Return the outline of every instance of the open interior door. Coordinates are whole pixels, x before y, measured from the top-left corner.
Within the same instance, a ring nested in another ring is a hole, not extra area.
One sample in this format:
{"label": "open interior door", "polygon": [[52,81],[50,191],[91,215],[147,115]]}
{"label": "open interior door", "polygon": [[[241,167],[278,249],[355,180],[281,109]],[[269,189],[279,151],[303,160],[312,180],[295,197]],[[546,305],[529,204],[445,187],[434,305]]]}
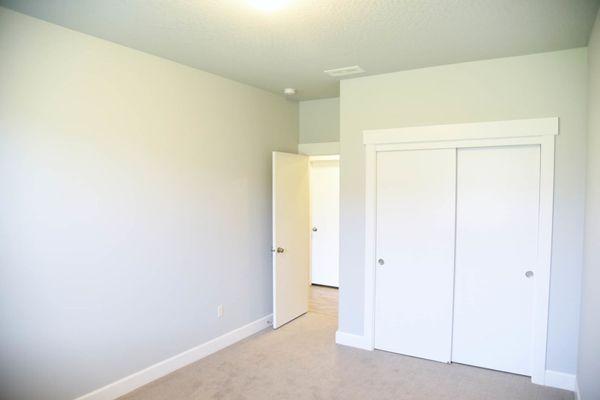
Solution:
{"label": "open interior door", "polygon": [[310,245],[310,208],[309,185],[309,161],[308,156],[287,153],[273,152],[273,247],[273,328],[276,329],[308,311],[308,305]]}

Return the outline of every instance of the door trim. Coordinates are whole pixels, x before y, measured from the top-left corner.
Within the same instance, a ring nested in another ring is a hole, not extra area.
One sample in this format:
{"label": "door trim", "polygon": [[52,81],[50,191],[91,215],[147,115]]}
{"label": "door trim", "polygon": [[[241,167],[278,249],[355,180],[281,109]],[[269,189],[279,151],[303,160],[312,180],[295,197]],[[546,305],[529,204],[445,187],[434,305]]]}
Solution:
{"label": "door trim", "polygon": [[374,337],[376,241],[376,161],[378,152],[417,149],[485,147],[524,145],[540,145],[540,198],[537,266],[533,305],[533,329],[531,363],[532,383],[544,385],[546,372],[546,352],[552,240],[555,136],[559,134],[559,117],[551,118],[533,119],[425,126],[363,131],[363,143],[365,147],[365,270],[364,323],[363,330],[364,342],[369,350],[374,350]]}
{"label": "door trim", "polygon": [[373,144],[406,143],[415,142],[419,143],[437,141],[476,139],[511,138],[520,137],[532,137],[558,134],[559,120],[556,116],[552,118],[543,118],[499,121],[421,126],[390,129],[367,130],[363,131],[363,144]]}
{"label": "door trim", "polygon": [[309,159],[311,162],[316,161],[339,161],[340,157],[339,154],[333,154],[331,155],[321,155],[309,156]]}

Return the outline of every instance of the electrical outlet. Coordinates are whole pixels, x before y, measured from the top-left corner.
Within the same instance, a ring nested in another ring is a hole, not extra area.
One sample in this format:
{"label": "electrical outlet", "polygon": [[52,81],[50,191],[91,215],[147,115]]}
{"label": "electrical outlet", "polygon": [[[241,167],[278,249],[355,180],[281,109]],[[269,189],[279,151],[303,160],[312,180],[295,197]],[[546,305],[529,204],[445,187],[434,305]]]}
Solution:
{"label": "electrical outlet", "polygon": [[218,305],[217,310],[217,314],[218,318],[224,317],[223,316],[223,305]]}

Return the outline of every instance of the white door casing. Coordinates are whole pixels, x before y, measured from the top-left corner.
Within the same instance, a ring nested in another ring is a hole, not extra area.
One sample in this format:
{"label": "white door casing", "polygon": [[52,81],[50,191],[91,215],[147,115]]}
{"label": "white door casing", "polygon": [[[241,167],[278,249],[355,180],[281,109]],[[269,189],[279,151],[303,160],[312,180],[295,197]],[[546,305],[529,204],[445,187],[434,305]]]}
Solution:
{"label": "white door casing", "polygon": [[546,352],[552,233],[554,164],[554,136],[559,134],[559,118],[540,118],[532,119],[409,127],[395,129],[369,130],[363,132],[363,141],[365,147],[365,271],[364,319],[363,336],[358,336],[339,331],[336,335],[338,342],[370,350],[374,349],[375,313],[375,272],[377,259],[376,248],[376,199],[377,155],[382,152],[417,149],[459,149],[477,147],[539,145],[540,153],[539,220],[535,277],[534,281],[531,364],[531,377],[533,383],[544,384],[546,373]]}
{"label": "white door casing", "polygon": [[311,280],[313,284],[317,284],[338,287],[339,283],[339,160],[311,160],[310,173],[311,213],[312,225],[311,256]]}
{"label": "white door casing", "polygon": [[273,206],[272,210],[273,238],[273,328],[278,328],[297,317],[307,312],[308,308],[310,236],[309,157],[302,155],[277,152],[273,152],[272,160],[273,174]]}
{"label": "white door casing", "polygon": [[452,306],[453,293],[455,213],[455,149],[450,149],[380,152],[377,156],[377,249],[375,316],[375,348],[443,362],[449,362],[451,354]]}
{"label": "white door casing", "polygon": [[531,375],[533,301],[538,235],[540,158],[539,145],[458,149],[457,157],[457,195],[454,321],[451,361],[525,375]]}

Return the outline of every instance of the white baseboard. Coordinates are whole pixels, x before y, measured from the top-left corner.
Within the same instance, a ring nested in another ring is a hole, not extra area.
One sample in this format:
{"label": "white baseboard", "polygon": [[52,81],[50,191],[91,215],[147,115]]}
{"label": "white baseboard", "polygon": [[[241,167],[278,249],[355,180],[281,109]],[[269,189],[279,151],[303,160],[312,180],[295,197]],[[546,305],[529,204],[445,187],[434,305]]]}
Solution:
{"label": "white baseboard", "polygon": [[358,335],[337,331],[336,334],[336,343],[342,345],[353,347],[366,350],[373,350],[371,344],[367,342],[364,336]]}
{"label": "white baseboard", "polygon": [[272,313],[246,325],[222,335],[212,340],[176,355],[126,377],[94,391],[77,398],[76,400],[113,400],[142,386],[185,366],[201,359],[252,335],[270,326],[272,322]]}
{"label": "white baseboard", "polygon": [[[548,386],[576,392],[576,400],[581,400],[579,397],[579,392],[576,377],[575,375],[551,370],[545,370],[544,382],[545,386]],[[336,335],[336,343],[342,345],[353,347],[366,350],[373,350],[372,345],[366,341],[364,336],[346,333],[337,330]]]}
{"label": "white baseboard", "polygon": [[544,379],[545,386],[548,386],[568,390],[572,391],[576,391],[577,387],[576,382],[576,376],[573,374],[564,373],[550,370],[546,370],[545,375],[545,381]]}

